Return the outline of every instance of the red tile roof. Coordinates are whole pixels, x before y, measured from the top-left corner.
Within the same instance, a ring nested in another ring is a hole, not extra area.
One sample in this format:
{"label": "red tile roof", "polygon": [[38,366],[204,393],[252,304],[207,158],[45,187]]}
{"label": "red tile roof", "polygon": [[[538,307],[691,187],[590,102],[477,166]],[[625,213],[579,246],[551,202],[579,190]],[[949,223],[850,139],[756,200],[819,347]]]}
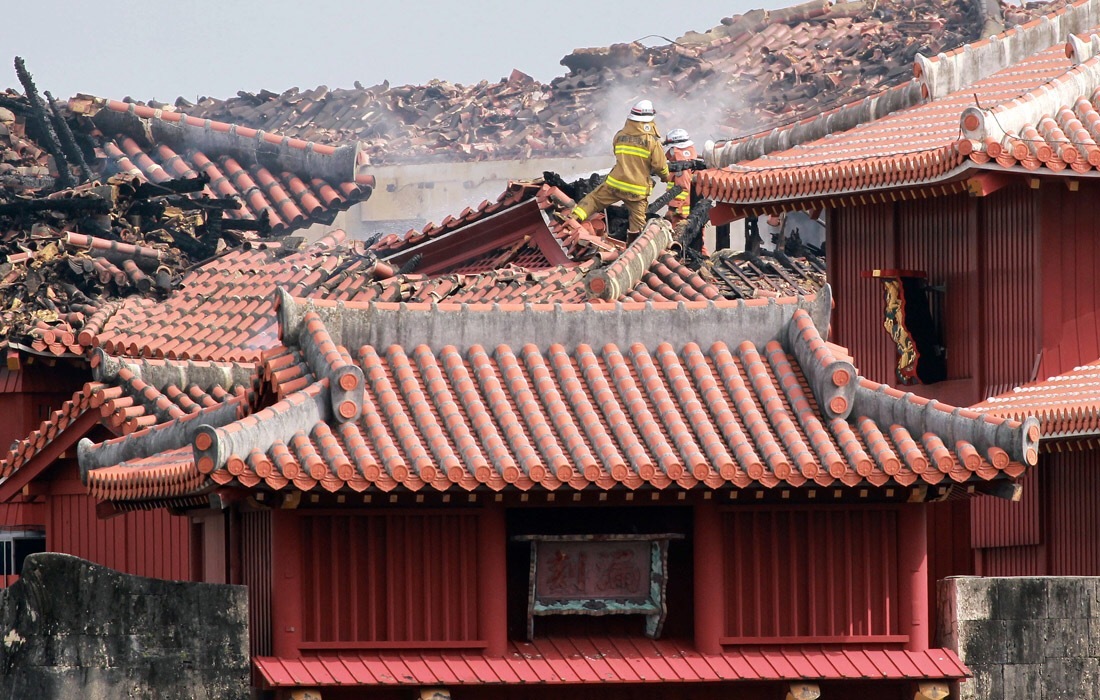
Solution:
{"label": "red tile roof", "polygon": [[741,647],[718,654],[702,654],[680,641],[637,638],[557,638],[512,643],[505,654],[498,658],[467,651],[397,651],[327,654],[322,652],[297,658],[255,657],[253,662],[267,688],[306,686],[518,684],[629,683],[681,683],[738,681],[963,679],[971,675],[954,652],[946,648],[921,651],[889,650],[828,650],[813,647],[795,648]]}
{"label": "red tile roof", "polygon": [[203,193],[209,197],[238,197],[245,207],[225,212],[228,218],[259,219],[265,216],[276,233],[304,227],[316,221],[331,221],[332,215],[370,196],[374,183],[373,177],[359,170],[357,145],[338,147],[304,141],[233,124],[190,117],[174,111],[80,95],[69,101],[71,112],[90,116],[103,134],[100,144],[109,171],[131,175],[144,182],[163,183],[175,179],[205,176],[210,180]]}
{"label": "red tile roof", "polygon": [[[256,413],[216,428],[200,428],[192,437],[194,468],[215,483],[272,489],[326,490],[491,488],[680,487],[771,487],[838,484],[843,486],[983,481],[1019,476],[1036,458],[1037,425],[965,413],[864,380],[816,334],[830,308],[828,292],[816,301],[693,302],[540,307],[454,307],[407,304],[299,302],[284,296],[279,305],[283,338],[291,347],[266,354],[263,376],[279,400]],[[155,481],[158,497],[182,496],[183,453],[174,454],[170,464],[144,465],[138,461],[157,452],[136,452],[122,469],[115,454],[98,444],[80,452],[90,491],[101,498],[140,500]]]}
{"label": "red tile roof", "polygon": [[[970,169],[1014,167],[1089,170],[1100,160],[1091,131],[1098,117],[1092,100],[1100,83],[1100,42],[1087,44],[1069,36],[1095,26],[1095,0],[1081,0],[1050,15],[991,38],[930,59],[918,58],[915,71],[930,101],[866,121],[855,128],[697,175],[699,192],[718,201],[746,205],[798,199],[828,198],[899,188],[914,188],[948,181]],[[722,164],[723,143],[707,156]],[[740,152],[741,142],[729,145],[730,153]]]}
{"label": "red tile roof", "polygon": [[973,406],[974,410],[984,411],[996,416],[1019,420],[1032,416],[1039,420],[1043,439],[1051,439],[1100,436],[1100,359],[1060,375],[1020,386],[1011,391],[985,400]]}
{"label": "red tile roof", "polygon": [[103,445],[129,445],[142,440],[158,445],[157,436],[165,434],[165,427],[200,419],[195,423],[217,421],[219,412],[233,418],[248,411],[247,407],[254,399],[254,370],[249,366],[200,363],[172,366],[156,361],[120,361],[98,352],[93,358],[95,380],[87,383],[26,438],[15,441],[0,465],[0,477],[8,487],[17,475],[22,484],[33,475],[28,473],[29,465],[49,454],[49,462],[56,458],[57,446],[62,450],[69,449],[99,424],[120,438],[104,441]]}

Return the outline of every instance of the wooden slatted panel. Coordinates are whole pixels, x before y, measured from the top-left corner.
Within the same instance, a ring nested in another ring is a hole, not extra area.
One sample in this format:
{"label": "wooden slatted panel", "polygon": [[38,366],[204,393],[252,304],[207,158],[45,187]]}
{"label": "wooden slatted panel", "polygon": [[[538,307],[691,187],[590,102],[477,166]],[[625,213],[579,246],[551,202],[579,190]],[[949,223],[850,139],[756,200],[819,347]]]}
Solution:
{"label": "wooden slatted panel", "polygon": [[967,195],[955,195],[922,201],[897,202],[898,231],[897,238],[898,268],[903,269],[927,271],[929,284],[945,287],[943,293],[932,292],[929,297],[934,320],[939,324],[942,342],[947,349],[947,379],[974,377],[978,371],[975,361],[978,290],[975,227],[971,219],[975,206]]}
{"label": "wooden slatted panel", "polygon": [[1041,546],[1018,546],[993,548],[981,550],[980,565],[975,574],[989,577],[1000,576],[1047,576],[1047,569],[1045,561],[1045,547]]}
{"label": "wooden slatted panel", "polygon": [[981,320],[983,344],[981,351],[983,367],[981,394],[982,398],[1002,393],[1030,380],[1040,348],[1039,305],[1039,238],[1036,234],[1038,216],[1037,195],[1023,183],[1000,190],[989,197],[980,200],[980,238]]}
{"label": "wooden slatted panel", "polygon": [[271,601],[272,567],[271,511],[259,511],[241,514],[242,554],[242,567],[243,583],[248,587],[249,599],[250,652],[253,657],[270,655],[272,642]]}
{"label": "wooden slatted panel", "polygon": [[872,380],[891,384],[895,381],[896,349],[882,325],[884,314],[883,287],[879,281],[861,277],[863,271],[896,267],[894,232],[894,211],[892,203],[833,210],[829,212],[829,234],[827,238],[827,274],[837,301],[833,316],[832,340],[850,350],[862,375]]}
{"label": "wooden slatted panel", "polygon": [[1080,192],[1071,192],[1059,183],[1044,186],[1039,190],[1041,201],[1041,235],[1040,254],[1042,274],[1042,359],[1036,378],[1042,379],[1059,374],[1100,357],[1100,324],[1097,320],[1097,310],[1100,306],[1100,283],[1095,272],[1100,262],[1100,247],[1096,235],[1096,223],[1100,210],[1100,186],[1088,180],[1080,182]]}
{"label": "wooden slatted panel", "polygon": [[1100,576],[1100,474],[1096,462],[1098,454],[1095,449],[1044,455],[1044,468],[1051,512],[1047,547],[1049,551],[1049,575],[1062,576]]}
{"label": "wooden slatted panel", "polygon": [[477,592],[478,550],[478,515],[473,513],[450,514],[303,515],[303,642],[457,642],[478,640]]}
{"label": "wooden slatted panel", "polygon": [[839,509],[823,508],[783,510],[741,509],[726,511],[724,526],[727,610],[727,637],[757,640],[839,641],[843,638],[885,637],[899,634],[897,551],[899,545],[896,509]]}
{"label": "wooden slatted panel", "polygon": [[187,517],[170,515],[165,509],[132,512],[106,520],[97,517],[95,500],[86,494],[51,495],[48,501],[48,514],[46,526],[47,551],[68,553],[125,573],[171,580],[190,580],[190,527]]}
{"label": "wooden slatted panel", "polygon": [[1042,543],[1041,520],[1041,503],[1044,486],[1040,471],[1047,469],[1045,465],[1031,470],[1019,479],[1023,489],[1020,500],[1015,502],[986,495],[972,498],[971,513],[971,546],[977,548],[1037,545]]}

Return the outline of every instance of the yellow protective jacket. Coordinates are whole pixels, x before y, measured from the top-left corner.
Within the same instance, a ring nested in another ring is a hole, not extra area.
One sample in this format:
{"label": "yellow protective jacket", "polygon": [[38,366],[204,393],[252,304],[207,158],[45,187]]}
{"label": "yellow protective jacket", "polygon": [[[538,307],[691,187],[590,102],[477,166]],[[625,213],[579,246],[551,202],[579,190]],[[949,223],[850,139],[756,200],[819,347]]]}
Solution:
{"label": "yellow protective jacket", "polygon": [[660,138],[655,122],[640,122],[627,120],[626,124],[613,138],[613,149],[617,162],[605,180],[607,185],[634,198],[648,197],[652,187],[651,175],[657,175],[667,181],[669,173],[668,163],[660,142]]}

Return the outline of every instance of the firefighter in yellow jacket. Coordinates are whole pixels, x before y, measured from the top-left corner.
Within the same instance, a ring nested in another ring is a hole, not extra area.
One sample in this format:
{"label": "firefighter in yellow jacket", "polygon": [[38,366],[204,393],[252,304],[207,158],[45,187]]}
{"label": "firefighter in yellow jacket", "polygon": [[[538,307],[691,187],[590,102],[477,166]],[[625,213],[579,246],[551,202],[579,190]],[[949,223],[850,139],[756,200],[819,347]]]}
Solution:
{"label": "firefighter in yellow jacket", "polygon": [[629,214],[627,241],[631,242],[641,234],[646,222],[646,212],[652,187],[651,176],[656,175],[666,181],[670,180],[668,164],[654,118],[655,111],[651,101],[642,99],[632,107],[625,125],[613,138],[613,147],[616,163],[604,181],[583,198],[573,209],[566,224],[578,233],[579,223],[621,200]]}
{"label": "firefighter in yellow jacket", "polygon": [[[674,174],[672,178],[672,184],[679,186],[682,191],[670,201],[666,218],[674,225],[688,218],[691,212],[692,192],[692,181],[693,169],[683,169]],[[669,162],[692,162],[698,159],[698,154],[688,134],[684,129],[674,128],[669,131],[664,143],[669,148],[666,152],[666,157]]]}

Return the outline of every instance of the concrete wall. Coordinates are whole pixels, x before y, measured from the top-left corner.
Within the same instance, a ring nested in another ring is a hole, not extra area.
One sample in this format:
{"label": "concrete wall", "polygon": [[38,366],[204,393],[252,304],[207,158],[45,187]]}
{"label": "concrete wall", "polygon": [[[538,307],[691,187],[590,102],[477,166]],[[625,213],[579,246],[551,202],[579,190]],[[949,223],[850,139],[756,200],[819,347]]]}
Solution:
{"label": "concrete wall", "polygon": [[90,700],[114,698],[203,699],[248,698],[249,670],[246,588],[239,586],[177,582],[126,575],[69,555],[49,553],[32,555],[26,559],[21,580],[0,593],[0,698],[84,698]]}
{"label": "concrete wall", "polygon": [[1017,698],[1032,700],[1074,700],[1100,697],[1100,607],[1097,596],[1100,589],[1100,577],[1009,577],[1001,578],[953,577],[938,582],[941,645],[956,650],[975,676],[961,686],[959,697],[965,700],[1011,700]]}

